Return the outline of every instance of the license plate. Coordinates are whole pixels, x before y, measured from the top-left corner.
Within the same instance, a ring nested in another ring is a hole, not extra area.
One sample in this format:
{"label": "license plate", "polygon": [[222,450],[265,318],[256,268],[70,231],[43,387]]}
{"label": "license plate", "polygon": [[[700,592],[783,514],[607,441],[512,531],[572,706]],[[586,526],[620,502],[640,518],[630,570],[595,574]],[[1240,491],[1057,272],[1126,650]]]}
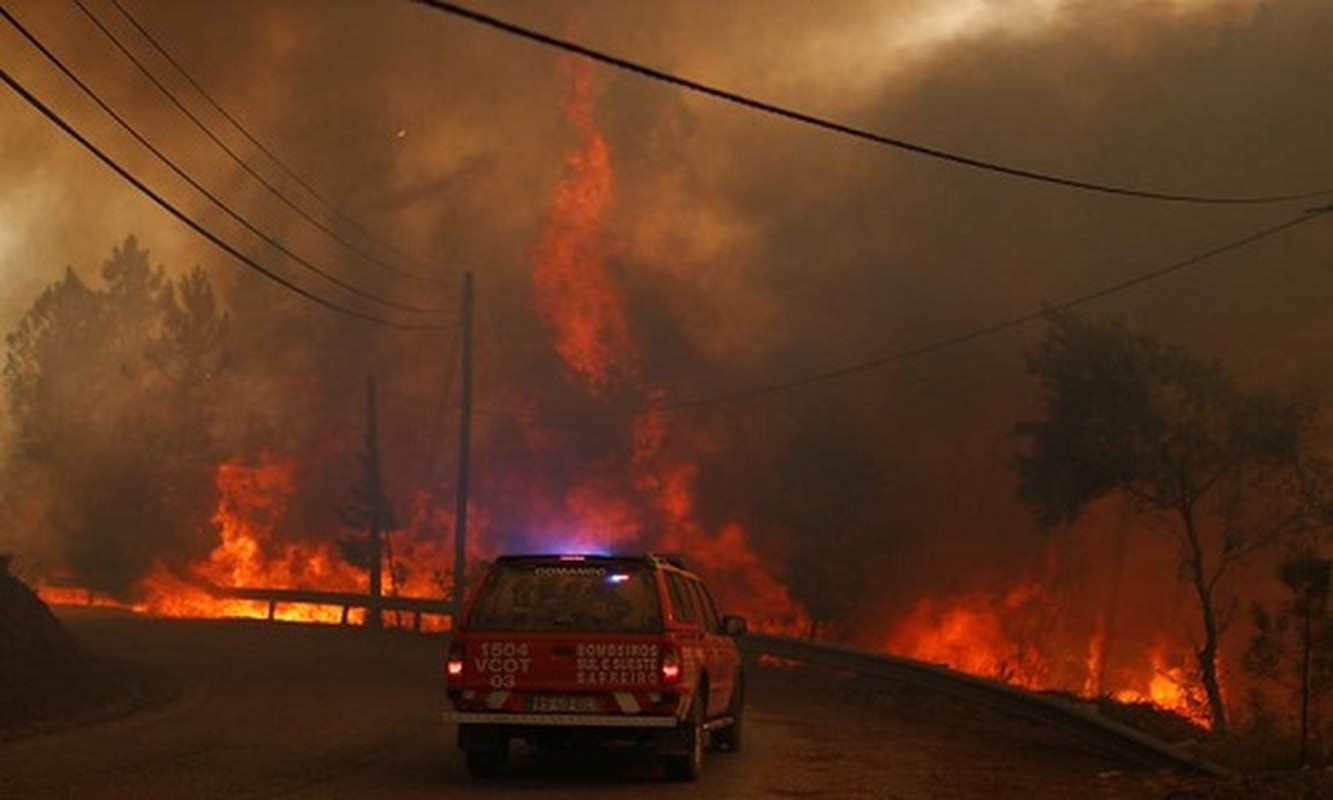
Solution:
{"label": "license plate", "polygon": [[560,713],[583,713],[594,712],[598,710],[597,698],[590,695],[537,695],[530,698],[529,703],[529,710],[535,712]]}

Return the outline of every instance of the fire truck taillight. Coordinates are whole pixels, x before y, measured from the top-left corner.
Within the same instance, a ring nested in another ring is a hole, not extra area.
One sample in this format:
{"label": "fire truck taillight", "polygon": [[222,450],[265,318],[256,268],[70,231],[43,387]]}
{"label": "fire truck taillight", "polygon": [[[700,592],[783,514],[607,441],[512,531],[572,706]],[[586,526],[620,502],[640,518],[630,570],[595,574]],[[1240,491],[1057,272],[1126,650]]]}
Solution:
{"label": "fire truck taillight", "polygon": [[663,652],[660,666],[662,682],[667,685],[672,685],[678,683],[681,677],[682,666],[681,661],[681,656],[679,648],[673,645],[668,645]]}
{"label": "fire truck taillight", "polygon": [[446,672],[449,679],[458,679],[462,677],[464,668],[464,655],[462,646],[457,643],[452,643],[449,649],[446,664]]}

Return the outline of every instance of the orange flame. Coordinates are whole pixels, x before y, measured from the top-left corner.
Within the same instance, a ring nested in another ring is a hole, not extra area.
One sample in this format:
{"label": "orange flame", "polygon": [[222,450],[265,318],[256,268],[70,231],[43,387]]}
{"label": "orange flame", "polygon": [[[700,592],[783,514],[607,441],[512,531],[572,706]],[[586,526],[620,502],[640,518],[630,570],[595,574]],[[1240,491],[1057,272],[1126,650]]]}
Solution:
{"label": "orange flame", "polygon": [[327,542],[278,542],[274,534],[286,513],[295,488],[296,462],[263,455],[254,466],[233,462],[220,465],[217,476],[219,504],[214,520],[221,532],[221,542],[204,562],[193,566],[191,571],[199,577],[222,586],[252,586],[274,588],[316,588],[332,591],[365,592],[367,581],[365,574],[344,561]]}
{"label": "orange flame", "polygon": [[944,664],[954,669],[986,677],[996,678],[1026,688],[1042,688],[1050,673],[1045,659],[1035,647],[1035,639],[1026,638],[1018,623],[1028,611],[1044,604],[1039,587],[1031,583],[1023,583],[1006,593],[997,604],[990,596],[979,592],[951,598],[923,598],[890,638],[886,646],[890,651],[920,660]]}
{"label": "orange flame", "polygon": [[[142,599],[129,605],[62,587],[44,587],[40,593],[49,603],[109,605],[158,616],[208,618],[271,618],[286,621],[360,624],[366,616],[361,608],[329,604],[241,599],[225,596],[228,590],[249,588],[306,590],[366,594],[369,580],[363,570],[346,562],[336,546],[327,540],[280,540],[277,533],[296,491],[296,461],[263,454],[250,463],[238,460],[222,463],[217,470],[218,505],[213,520],[219,533],[219,542],[208,555],[179,572],[159,562],[140,584]],[[440,576],[449,574],[451,550],[422,536],[392,538],[384,561],[390,593],[406,597],[440,598],[447,589]],[[426,630],[445,627],[444,620],[428,616],[420,621]],[[389,624],[410,624],[405,616],[386,612]],[[412,526],[428,528],[439,521],[414,518]]]}
{"label": "orange flame", "polygon": [[[595,121],[592,74],[586,61],[562,61],[571,78],[565,111],[578,136],[578,146],[568,155],[566,176],[555,189],[549,222],[537,249],[533,268],[538,307],[555,334],[555,351],[587,390],[597,396],[612,388],[632,388],[648,402],[664,400],[664,391],[644,384],[639,375],[638,357],[621,292],[607,268],[601,234],[612,200],[611,152]],[[651,549],[682,552],[713,578],[716,586],[736,587],[733,594],[722,598],[728,607],[744,609],[761,628],[791,632],[804,625],[804,613],[752,549],[747,534],[737,522],[710,531],[697,517],[694,495],[699,468],[684,457],[667,453],[673,434],[659,413],[636,416],[632,423],[633,452],[630,456],[630,497],[618,476],[587,476],[564,496],[564,510],[580,527],[571,545],[621,546],[636,542]]]}
{"label": "orange flame", "polygon": [[[267,615],[267,603],[217,598],[208,590],[209,585],[226,588],[247,587],[365,592],[366,575],[341,559],[327,542],[279,542],[274,533],[286,513],[295,488],[296,463],[263,454],[252,465],[236,461],[220,465],[215,479],[220,499],[213,519],[220,532],[220,542],[206,558],[190,566],[184,579],[160,564],[142,584],[148,595],[142,606],[150,613],[167,616],[235,616],[258,617]],[[282,619],[313,621],[339,621],[339,609],[288,606],[276,611]]]}
{"label": "orange flame", "polygon": [[587,62],[571,60],[562,62],[571,78],[571,93],[565,105],[566,116],[576,128],[579,144],[567,157],[567,173],[555,189],[548,226],[539,243],[533,268],[538,310],[555,331],[555,350],[589,390],[601,392],[619,381],[634,377],[635,353],[621,299],[608,271],[600,232],[612,198],[612,176],[609,149],[593,118],[592,74]]}
{"label": "orange flame", "polygon": [[1211,720],[1206,711],[1207,705],[1202,687],[1191,677],[1190,672],[1171,657],[1165,644],[1158,641],[1152,644],[1145,655],[1151,668],[1145,672],[1139,669],[1138,674],[1118,676],[1122,687],[1111,692],[1111,698],[1124,703],[1146,703],[1175,712],[1206,728],[1211,727]]}
{"label": "orange flame", "polygon": [[1161,640],[1153,643],[1136,663],[1118,663],[1110,670],[1102,631],[1088,638],[1082,674],[1070,674],[1052,657],[1049,632],[1042,627],[1051,607],[1040,586],[1033,582],[1022,582],[999,596],[980,591],[954,596],[922,598],[884,641],[885,650],[1029,689],[1067,691],[1092,700],[1102,694],[1124,703],[1147,703],[1178,714],[1206,728],[1209,724],[1201,691],[1185,669],[1168,655],[1169,649]]}
{"label": "orange flame", "polygon": [[[523,496],[533,515],[572,523],[575,530],[566,536],[566,547],[680,552],[708,574],[725,609],[744,612],[759,629],[796,633],[808,625],[803,611],[754,548],[749,533],[736,521],[710,527],[701,521],[695,498],[700,469],[687,455],[708,444],[669,426],[662,414],[640,414],[630,422],[631,452],[607,458],[561,493],[541,491],[516,476],[500,478]],[[219,466],[216,478],[219,501],[214,520],[220,540],[207,556],[180,570],[160,563],[141,584],[143,599],[132,608],[158,615],[267,617],[298,621],[360,621],[364,612],[337,607],[226,598],[226,590],[246,587],[365,594],[369,583],[363,570],[348,563],[332,540],[309,532],[295,538],[279,533],[299,486],[296,461],[264,455],[251,461],[233,460]],[[622,293],[608,268],[602,233],[612,202],[611,153],[593,118],[594,94],[589,65],[571,61],[564,65],[571,79],[565,111],[578,137],[564,177],[555,189],[549,222],[533,255],[537,308],[553,331],[554,349],[582,389],[597,397],[612,389],[628,390],[651,402],[666,399],[663,391],[643,383]],[[438,531],[450,529],[452,513],[434,507],[423,491],[414,498],[412,519],[404,529],[387,536],[385,586],[391,594],[436,597],[451,594],[452,546]],[[486,540],[486,508],[469,508],[474,532],[469,543],[469,559],[493,555],[500,543]],[[520,421],[523,439],[534,451],[548,451],[561,441],[531,415]]]}

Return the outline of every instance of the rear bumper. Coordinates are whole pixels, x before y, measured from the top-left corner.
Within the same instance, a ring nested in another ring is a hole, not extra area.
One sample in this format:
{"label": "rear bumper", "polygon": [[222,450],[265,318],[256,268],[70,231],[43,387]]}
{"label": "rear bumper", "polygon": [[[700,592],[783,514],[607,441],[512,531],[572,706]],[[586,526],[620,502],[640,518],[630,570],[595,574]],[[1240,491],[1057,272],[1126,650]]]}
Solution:
{"label": "rear bumper", "polygon": [[512,726],[518,728],[545,727],[628,728],[666,729],[676,727],[679,723],[674,716],[664,716],[585,714],[560,714],[444,711],[442,715],[442,722],[450,724],[479,724]]}

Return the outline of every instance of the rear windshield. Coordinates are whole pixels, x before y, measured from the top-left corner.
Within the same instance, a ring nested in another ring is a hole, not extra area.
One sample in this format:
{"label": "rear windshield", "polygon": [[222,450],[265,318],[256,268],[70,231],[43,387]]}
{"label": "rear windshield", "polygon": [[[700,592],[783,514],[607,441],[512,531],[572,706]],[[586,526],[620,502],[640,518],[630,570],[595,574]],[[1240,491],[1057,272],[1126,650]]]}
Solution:
{"label": "rear windshield", "polygon": [[622,632],[654,632],[662,629],[661,614],[651,568],[642,562],[624,561],[498,561],[480,588],[467,627],[488,630],[567,630]]}

